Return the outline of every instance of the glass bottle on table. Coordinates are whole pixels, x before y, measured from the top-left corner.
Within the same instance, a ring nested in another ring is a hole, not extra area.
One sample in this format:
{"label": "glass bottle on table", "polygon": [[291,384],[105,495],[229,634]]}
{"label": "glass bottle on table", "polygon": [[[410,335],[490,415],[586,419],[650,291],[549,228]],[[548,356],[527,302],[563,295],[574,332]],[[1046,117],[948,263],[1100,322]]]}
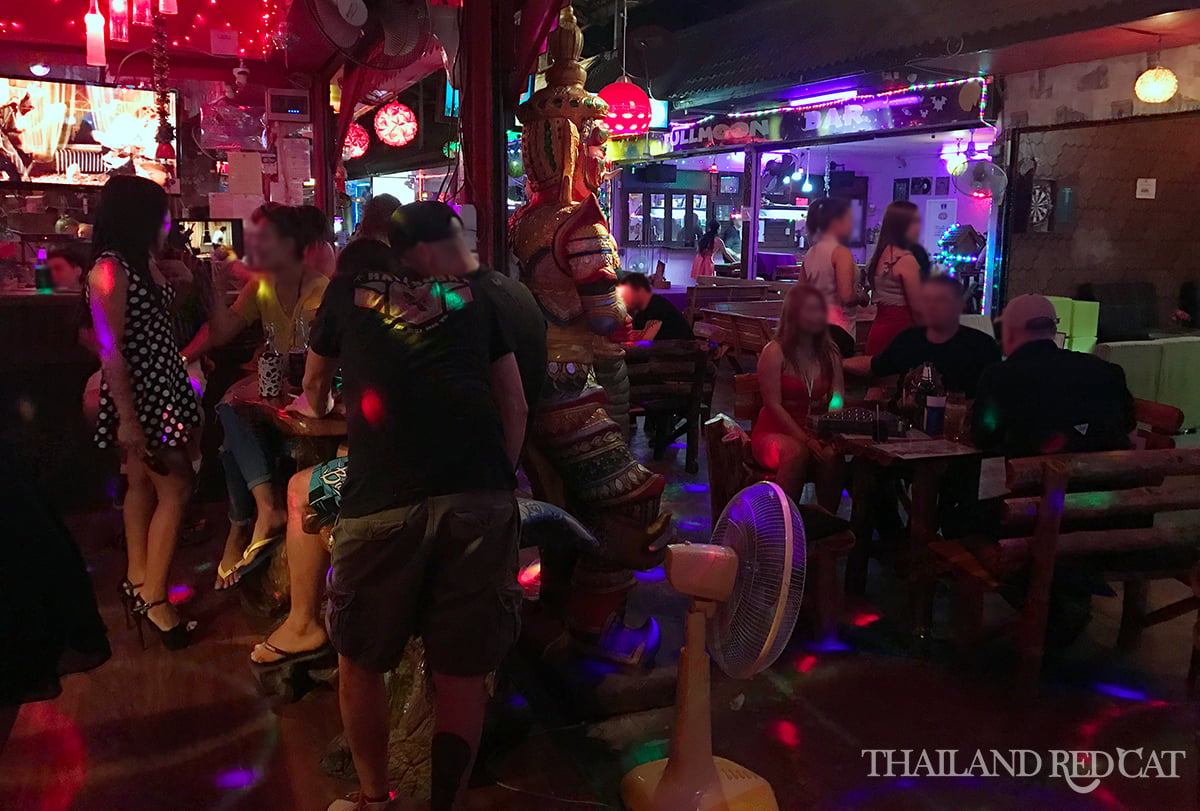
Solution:
{"label": "glass bottle on table", "polygon": [[307,355],[309,338],[308,324],[303,315],[298,315],[294,321],[292,337],[292,344],[288,351],[287,364],[287,380],[290,387],[297,389],[302,387]]}
{"label": "glass bottle on table", "polygon": [[259,394],[261,398],[267,399],[280,397],[282,393],[283,373],[283,358],[276,346],[274,327],[268,323],[264,323],[264,348],[258,359],[258,372]]}

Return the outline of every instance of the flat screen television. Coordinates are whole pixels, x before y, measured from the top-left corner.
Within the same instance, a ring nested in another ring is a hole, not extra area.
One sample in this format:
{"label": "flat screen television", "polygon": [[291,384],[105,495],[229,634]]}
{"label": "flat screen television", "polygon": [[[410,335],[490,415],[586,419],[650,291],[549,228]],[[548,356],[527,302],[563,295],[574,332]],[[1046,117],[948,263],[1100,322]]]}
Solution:
{"label": "flat screen television", "polygon": [[[165,159],[156,158],[158,121],[153,90],[32,78],[0,78],[0,182],[9,185],[61,185],[81,187],[102,186],[113,174],[135,174],[154,180],[171,192],[178,192],[177,158]],[[177,99],[172,91],[167,109],[170,123],[175,124]],[[178,144],[171,142],[178,155]]]}
{"label": "flat screen television", "polygon": [[[232,249],[236,255],[243,256],[243,222],[239,219],[181,219],[172,221],[180,243],[177,247],[183,247],[184,243],[194,254],[204,257],[211,256],[216,246],[223,246]],[[168,244],[172,243],[172,237],[168,237]]]}

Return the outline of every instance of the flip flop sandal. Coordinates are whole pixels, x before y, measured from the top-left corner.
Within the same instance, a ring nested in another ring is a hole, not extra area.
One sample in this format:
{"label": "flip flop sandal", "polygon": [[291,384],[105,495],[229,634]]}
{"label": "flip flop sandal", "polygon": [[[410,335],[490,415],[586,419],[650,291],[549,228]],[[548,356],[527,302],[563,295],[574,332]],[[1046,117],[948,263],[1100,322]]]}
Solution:
{"label": "flip flop sandal", "polygon": [[267,662],[258,662],[252,658],[251,662],[254,667],[261,670],[288,667],[293,668],[298,665],[305,664],[322,664],[326,663],[335,664],[337,655],[329,641],[327,641],[317,648],[305,651],[291,652],[283,650],[265,640],[258,644],[280,658]]}
{"label": "flip flop sandal", "polygon": [[238,564],[235,564],[227,569],[220,561],[217,566],[217,575],[220,585],[215,585],[214,590],[218,591],[230,589],[237,585],[237,582],[228,582],[230,577],[238,570]]}
{"label": "flip flop sandal", "polygon": [[231,567],[230,573],[239,573],[238,584],[248,574],[270,559],[270,555],[266,552],[285,539],[285,533],[279,534],[253,541],[249,544],[243,553],[242,559]]}

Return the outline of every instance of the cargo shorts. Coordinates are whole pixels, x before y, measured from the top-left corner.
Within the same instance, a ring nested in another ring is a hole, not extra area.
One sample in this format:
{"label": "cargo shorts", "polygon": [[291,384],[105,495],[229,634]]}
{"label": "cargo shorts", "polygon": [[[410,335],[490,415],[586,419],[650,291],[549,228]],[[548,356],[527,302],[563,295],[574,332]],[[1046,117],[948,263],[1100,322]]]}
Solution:
{"label": "cargo shorts", "polygon": [[495,670],[518,638],[521,590],[517,581],[519,516],[513,492],[478,491],[428,498],[418,503],[357,518],[340,518],[333,529],[332,564],[328,580],[329,603],[327,621],[330,639],[337,652],[368,671],[387,672],[397,665],[411,636],[422,636],[428,665],[437,673],[456,676],[481,676]]}

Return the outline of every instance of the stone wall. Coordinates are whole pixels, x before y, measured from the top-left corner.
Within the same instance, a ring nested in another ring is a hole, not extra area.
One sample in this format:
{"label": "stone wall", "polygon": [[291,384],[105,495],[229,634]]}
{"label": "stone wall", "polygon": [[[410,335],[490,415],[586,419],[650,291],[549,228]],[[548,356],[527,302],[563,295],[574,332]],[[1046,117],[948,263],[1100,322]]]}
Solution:
{"label": "stone wall", "polygon": [[[1172,116],[1136,117],[1120,121],[1021,133],[1019,147],[1022,168],[1028,168],[1031,158],[1037,161],[1036,175],[1072,189],[1076,203],[1074,221],[1045,233],[1013,233],[1009,247],[1006,298],[1029,292],[1073,297],[1081,283],[1146,280],[1157,285],[1163,326],[1176,306],[1180,285],[1186,279],[1200,279],[1200,112]],[[1137,178],[1157,178],[1156,199],[1135,199]]]}
{"label": "stone wall", "polygon": [[1163,104],[1148,104],[1137,99],[1134,93],[1134,81],[1147,67],[1147,55],[1143,53],[1057,66],[1041,70],[1008,75],[1004,79],[1004,100],[1002,124],[1005,129],[1068,123],[1090,120],[1116,119],[1200,109],[1200,44],[1161,51],[1158,63],[1174,71],[1179,80],[1180,87],[1174,98]]}

